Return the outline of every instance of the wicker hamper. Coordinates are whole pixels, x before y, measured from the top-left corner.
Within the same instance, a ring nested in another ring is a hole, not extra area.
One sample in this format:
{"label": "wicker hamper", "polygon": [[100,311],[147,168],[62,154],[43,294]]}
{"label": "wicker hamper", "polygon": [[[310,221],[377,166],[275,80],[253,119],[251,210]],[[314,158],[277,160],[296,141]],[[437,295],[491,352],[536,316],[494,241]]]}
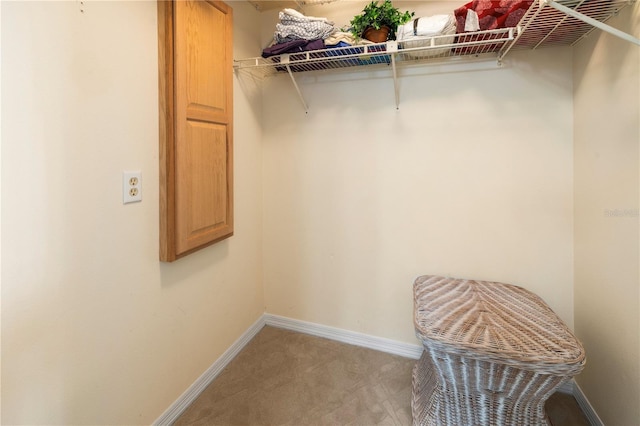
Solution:
{"label": "wicker hamper", "polygon": [[416,333],[423,343],[424,351],[413,372],[413,388],[412,409],[414,425],[463,426],[467,425],[524,426],[549,424],[544,409],[544,403],[557,388],[582,370],[585,362],[585,353],[581,344],[558,316],[536,295],[520,287],[501,283],[458,279],[435,276],[421,276],[414,282],[414,317]]}

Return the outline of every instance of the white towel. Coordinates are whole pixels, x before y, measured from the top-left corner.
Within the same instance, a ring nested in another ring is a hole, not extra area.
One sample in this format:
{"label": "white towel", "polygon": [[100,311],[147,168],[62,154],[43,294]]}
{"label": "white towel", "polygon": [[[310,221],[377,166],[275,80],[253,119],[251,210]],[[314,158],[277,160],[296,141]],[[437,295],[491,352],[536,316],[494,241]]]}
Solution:
{"label": "white towel", "polygon": [[445,15],[435,15],[427,17],[421,17],[407,23],[399,27],[396,33],[398,41],[406,40],[418,37],[428,37],[447,34],[455,31],[456,22],[454,14],[447,14]]}
{"label": "white towel", "polygon": [[341,42],[344,42],[351,45],[357,44],[355,38],[351,33],[336,31],[330,35],[324,40],[325,44],[329,46],[331,45],[335,45]]}
{"label": "white towel", "polygon": [[466,32],[478,31],[480,30],[479,19],[477,12],[471,9],[468,9],[465,21],[465,25],[464,30]]}
{"label": "white towel", "polygon": [[327,18],[321,17],[306,16],[299,12],[294,9],[289,8],[285,8],[281,11],[285,14],[298,18],[302,20],[310,21],[314,21],[327,22],[333,25],[333,22],[329,21]]}
{"label": "white towel", "polygon": [[[434,17],[424,18],[419,18],[418,22],[405,25],[401,34],[399,30],[397,39],[400,43],[400,49],[408,49],[424,47],[430,47],[443,45],[448,46],[455,42],[456,24],[456,20],[453,13],[448,15],[438,15]],[[432,48],[416,51],[407,52],[406,55],[415,58],[426,58],[444,54],[449,51],[451,46],[437,49]],[[419,35],[414,35],[414,33],[419,33]],[[422,25],[419,23],[425,21]]]}

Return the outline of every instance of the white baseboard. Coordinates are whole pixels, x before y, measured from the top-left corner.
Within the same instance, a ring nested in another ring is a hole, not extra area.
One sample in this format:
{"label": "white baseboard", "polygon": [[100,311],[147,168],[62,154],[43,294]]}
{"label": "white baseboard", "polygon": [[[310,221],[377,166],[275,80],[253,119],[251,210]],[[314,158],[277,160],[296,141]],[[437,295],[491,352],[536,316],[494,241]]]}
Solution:
{"label": "white baseboard", "polygon": [[153,424],[159,426],[172,425],[189,406],[235,357],[265,325],[265,319],[262,315],[258,320],[243,333],[221,356],[160,416]]}
{"label": "white baseboard", "polygon": [[591,426],[604,426],[603,421],[599,417],[593,407],[589,402],[579,385],[574,381],[572,380],[574,387],[573,395],[575,398],[578,404],[587,418]]}
{"label": "white baseboard", "polygon": [[325,338],[349,344],[363,347],[409,358],[415,359],[419,359],[422,352],[422,346],[397,341],[332,327],[265,313],[264,317],[266,325],[298,332]]}
{"label": "white baseboard", "polygon": [[557,392],[559,392],[567,394],[574,395],[575,391],[575,383],[573,379],[570,380],[562,384],[557,390]]}
{"label": "white baseboard", "polygon": [[581,389],[573,378],[558,388],[558,392],[560,392],[572,395],[587,418],[591,426],[604,426],[604,424],[595,411],[589,402]]}

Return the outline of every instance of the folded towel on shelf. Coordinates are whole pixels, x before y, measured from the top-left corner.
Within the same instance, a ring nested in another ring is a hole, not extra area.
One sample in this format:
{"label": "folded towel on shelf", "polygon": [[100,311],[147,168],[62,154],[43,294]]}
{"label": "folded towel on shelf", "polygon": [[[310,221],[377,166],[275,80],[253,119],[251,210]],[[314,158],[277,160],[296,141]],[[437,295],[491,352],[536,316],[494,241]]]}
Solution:
{"label": "folded towel on shelf", "polygon": [[302,20],[307,21],[317,21],[329,23],[330,25],[334,24],[326,18],[322,17],[316,17],[303,15],[303,14],[299,12],[294,9],[288,8],[284,8],[282,11],[283,14]]}
{"label": "folded towel on shelf", "polygon": [[339,41],[338,43],[332,44],[327,44],[325,39],[325,46],[327,49],[346,48],[352,46],[351,44],[344,41]]}
{"label": "folded towel on shelf", "polygon": [[263,48],[262,57],[267,58],[269,57],[287,53],[296,53],[300,52],[324,49],[325,45],[322,39],[314,40],[307,40],[300,39],[272,45],[264,49]]}
{"label": "folded towel on shelf", "polygon": [[336,31],[328,36],[324,41],[326,45],[335,45],[341,43],[339,42],[344,42],[350,45],[356,44],[355,38],[352,33],[348,32]]}
{"label": "folded towel on shelf", "polygon": [[336,31],[333,23],[325,18],[309,17],[305,16],[298,12],[292,9],[285,9],[278,13],[280,22],[276,24],[276,30],[274,36],[277,43],[281,43],[299,39],[311,40],[324,39]]}
{"label": "folded towel on shelf", "polygon": [[396,32],[397,39],[398,41],[405,40],[417,37],[429,37],[439,35],[447,34],[451,33],[451,28],[455,29],[456,22],[453,14],[443,14],[417,18],[403,25],[399,26]]}
{"label": "folded towel on shelf", "polygon": [[456,30],[456,20],[453,14],[437,15],[427,17],[421,17],[398,28],[397,35],[400,49],[404,49],[423,48],[424,49],[406,52],[405,55],[414,58],[425,58],[447,54],[451,48],[447,47],[436,49],[426,47],[445,45],[450,45],[454,43]]}

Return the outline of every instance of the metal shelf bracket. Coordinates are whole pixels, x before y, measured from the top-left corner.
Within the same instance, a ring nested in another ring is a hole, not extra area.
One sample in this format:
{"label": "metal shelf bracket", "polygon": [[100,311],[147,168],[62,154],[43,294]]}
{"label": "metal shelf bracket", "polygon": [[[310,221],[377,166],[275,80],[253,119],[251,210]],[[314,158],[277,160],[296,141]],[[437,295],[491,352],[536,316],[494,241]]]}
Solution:
{"label": "metal shelf bracket", "polygon": [[288,53],[281,56],[281,63],[285,66],[288,73],[299,97],[303,105],[306,115],[308,112],[308,106],[296,81],[292,71],[289,64],[290,60]]}
{"label": "metal shelf bracket", "polygon": [[394,85],[395,97],[396,110],[400,109],[399,108],[399,86],[397,74],[396,61],[396,55],[398,51],[398,45],[397,41],[388,41],[386,44],[386,52],[390,53],[391,59],[391,63],[393,75],[393,81]]}

